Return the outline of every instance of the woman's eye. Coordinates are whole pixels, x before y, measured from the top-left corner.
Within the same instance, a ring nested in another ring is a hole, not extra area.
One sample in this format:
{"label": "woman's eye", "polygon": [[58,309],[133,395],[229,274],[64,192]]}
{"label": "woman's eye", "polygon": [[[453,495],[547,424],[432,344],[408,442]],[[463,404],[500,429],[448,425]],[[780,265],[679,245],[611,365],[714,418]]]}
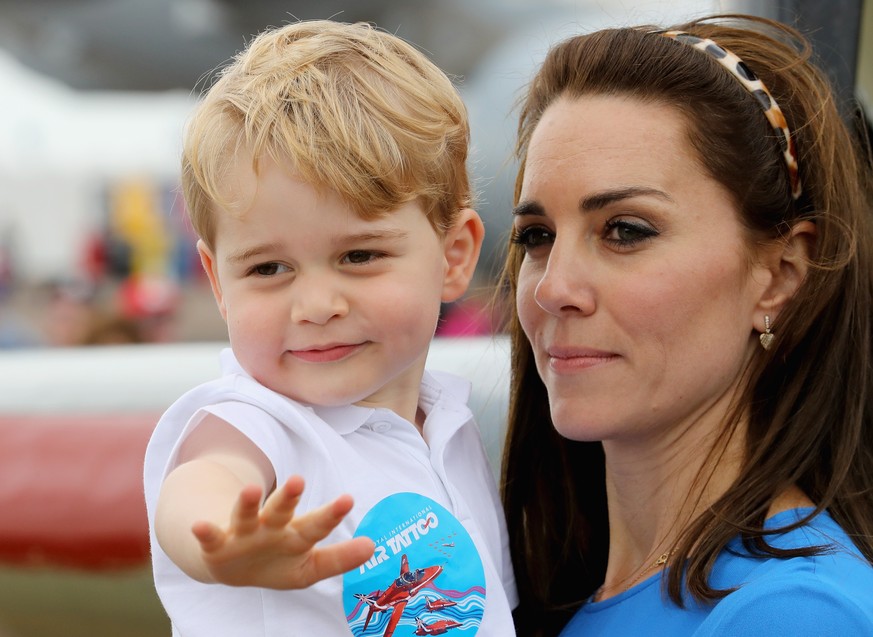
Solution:
{"label": "woman's eye", "polygon": [[604,231],[604,239],[609,242],[620,247],[631,247],[641,242],[658,235],[657,231],[649,225],[642,222],[633,222],[620,219],[615,220],[609,220],[606,224]]}
{"label": "woman's eye", "polygon": [[290,271],[289,267],[275,262],[270,262],[256,265],[250,269],[251,274],[259,276],[268,277],[283,273]]}
{"label": "woman's eye", "polygon": [[528,252],[537,248],[550,245],[554,242],[554,234],[547,228],[540,226],[531,226],[523,228],[514,228],[511,242],[522,247]]}

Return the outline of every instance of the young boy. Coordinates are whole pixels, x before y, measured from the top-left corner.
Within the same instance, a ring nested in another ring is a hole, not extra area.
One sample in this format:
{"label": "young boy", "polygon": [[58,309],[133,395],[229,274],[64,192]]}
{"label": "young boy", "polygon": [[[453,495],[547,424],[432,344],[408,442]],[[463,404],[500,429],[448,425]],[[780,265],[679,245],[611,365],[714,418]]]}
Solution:
{"label": "young boy", "polygon": [[222,353],[223,376],[184,395],[161,418],[146,453],[145,482],[156,586],[177,636],[410,635],[457,629],[460,634],[504,637],[513,634],[511,611],[516,599],[501,508],[475,423],[465,403],[470,390],[464,381],[423,369],[441,305],[465,293],[478,259],[484,230],[478,215],[469,208],[470,188],[465,165],[469,132],[464,106],[447,77],[408,43],[368,25],[313,21],[289,25],[260,35],[221,75],[197,109],[187,131],[183,159],[183,186],[204,267],[229,333],[231,349]]}

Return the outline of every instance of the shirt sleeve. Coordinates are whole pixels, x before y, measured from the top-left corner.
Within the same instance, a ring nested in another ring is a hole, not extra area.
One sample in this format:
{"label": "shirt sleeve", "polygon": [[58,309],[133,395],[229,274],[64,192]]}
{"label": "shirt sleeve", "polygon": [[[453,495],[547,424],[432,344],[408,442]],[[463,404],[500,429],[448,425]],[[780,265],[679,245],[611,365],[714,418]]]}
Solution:
{"label": "shirt sleeve", "polygon": [[798,579],[785,579],[769,583],[766,588],[751,585],[742,587],[722,600],[695,633],[694,637],[724,637],[736,635],[747,637],[817,637],[831,635],[861,637],[873,637],[873,616],[860,607],[857,601],[811,577]]}
{"label": "shirt sleeve", "polygon": [[274,418],[262,409],[253,405],[236,401],[226,401],[205,407],[191,419],[201,418],[207,412],[221,419],[238,430],[261,450],[273,466],[273,471],[276,472],[275,460],[283,450],[279,448],[280,444],[275,435],[275,431],[279,428]]}
{"label": "shirt sleeve", "polygon": [[179,448],[184,440],[199,424],[207,414],[211,414],[226,422],[238,430],[256,446],[261,450],[273,466],[274,472],[279,475],[274,461],[282,453],[287,451],[276,436],[276,431],[280,427],[272,416],[257,406],[238,401],[225,401],[202,407],[190,418],[181,437],[174,450],[168,472],[175,466]]}

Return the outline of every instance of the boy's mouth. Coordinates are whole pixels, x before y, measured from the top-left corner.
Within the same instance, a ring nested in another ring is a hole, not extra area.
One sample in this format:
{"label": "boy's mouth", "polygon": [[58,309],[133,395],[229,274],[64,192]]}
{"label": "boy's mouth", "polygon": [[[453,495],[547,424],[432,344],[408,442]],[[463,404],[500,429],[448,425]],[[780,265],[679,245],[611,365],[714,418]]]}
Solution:
{"label": "boy's mouth", "polygon": [[361,342],[354,344],[332,344],[321,346],[316,346],[305,349],[290,350],[289,353],[296,358],[308,362],[319,363],[334,362],[345,358],[351,355],[364,346]]}

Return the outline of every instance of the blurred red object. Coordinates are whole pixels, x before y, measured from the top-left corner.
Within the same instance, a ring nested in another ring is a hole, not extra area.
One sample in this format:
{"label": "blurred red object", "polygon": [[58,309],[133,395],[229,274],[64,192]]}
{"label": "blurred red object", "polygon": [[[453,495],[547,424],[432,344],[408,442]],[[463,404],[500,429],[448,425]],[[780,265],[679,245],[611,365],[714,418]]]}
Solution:
{"label": "blurred red object", "polygon": [[118,291],[120,310],[125,317],[138,319],[170,315],[176,311],[180,301],[180,291],[178,286],[172,279],[157,277],[133,276],[124,280]]}
{"label": "blurred red object", "polygon": [[0,561],[25,566],[55,566],[99,570],[139,566],[147,563],[149,556],[148,528],[142,484],[142,463],[149,437],[158,418],[157,414],[125,415],[4,415],[0,416]]}

